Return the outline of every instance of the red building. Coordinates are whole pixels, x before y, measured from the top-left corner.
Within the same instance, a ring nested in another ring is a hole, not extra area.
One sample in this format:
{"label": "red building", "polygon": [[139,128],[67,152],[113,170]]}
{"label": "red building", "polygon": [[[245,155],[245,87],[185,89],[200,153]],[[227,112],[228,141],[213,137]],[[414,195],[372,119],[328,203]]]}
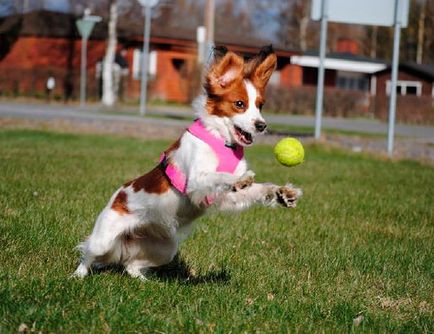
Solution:
{"label": "red building", "polygon": [[[417,96],[434,97],[434,66],[430,65],[417,64],[413,63],[403,63],[399,65],[398,70],[397,93],[402,96]],[[377,95],[382,96],[390,95],[391,70],[390,66],[385,69],[376,73],[377,81]]]}
{"label": "red building", "polygon": [[[53,94],[59,98],[65,94],[66,87],[72,87],[72,95],[77,98],[79,90],[79,79],[81,39],[75,26],[75,17],[68,14],[45,11],[39,11],[21,15],[8,16],[0,24],[0,95],[37,95],[44,94],[46,79],[53,75],[57,83]],[[198,83],[198,69],[196,63],[197,45],[195,31],[169,30],[164,27],[152,26],[150,65],[150,98],[168,101],[187,102],[196,94]],[[120,20],[118,30],[119,51],[124,50],[118,57],[120,65],[126,65],[127,73],[122,79],[120,99],[135,101],[139,98],[140,84],[140,62],[142,43],[142,27]],[[105,52],[107,24],[103,22],[96,25],[88,44],[88,97],[95,100],[100,93],[100,82],[97,63],[102,60]],[[278,58],[278,70],[271,80],[274,84],[286,86],[302,85],[302,74],[301,67],[290,64],[290,58],[296,52],[277,47],[276,51]],[[248,57],[258,52],[267,42],[262,40],[239,38],[235,36],[216,36],[216,44],[227,46],[230,50],[240,53]]]}

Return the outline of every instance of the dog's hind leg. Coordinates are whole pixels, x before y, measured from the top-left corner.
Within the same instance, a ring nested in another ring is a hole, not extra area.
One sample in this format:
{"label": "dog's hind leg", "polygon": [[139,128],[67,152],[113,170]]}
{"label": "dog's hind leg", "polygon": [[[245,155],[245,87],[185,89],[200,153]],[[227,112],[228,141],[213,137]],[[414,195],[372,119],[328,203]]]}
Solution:
{"label": "dog's hind leg", "polygon": [[147,269],[153,267],[157,267],[169,263],[173,259],[177,252],[178,246],[178,242],[175,235],[166,230],[165,227],[158,224],[146,224],[137,228],[124,238],[122,247],[128,255],[123,263],[128,274],[133,277],[142,280],[146,280],[144,275]]}
{"label": "dog's hind leg", "polygon": [[[89,271],[91,266],[95,259],[95,257],[91,255],[87,252],[82,251],[82,256],[80,264],[72,275],[72,277],[81,278],[83,278],[89,274]],[[82,244],[80,244],[79,248],[81,248],[81,245],[84,244],[83,242]]]}
{"label": "dog's hind leg", "polygon": [[148,261],[138,260],[131,260],[125,267],[126,272],[131,276],[131,277],[141,279],[139,280],[145,281],[147,280],[145,276],[145,274],[147,270],[151,265]]}
{"label": "dog's hind leg", "polygon": [[80,243],[77,247],[77,248],[80,252],[80,264],[72,275],[72,277],[81,278],[83,278],[89,274],[90,269],[96,258],[98,254],[95,254],[90,251],[90,246],[92,242],[92,234],[88,239]]}
{"label": "dog's hind leg", "polygon": [[123,216],[109,208],[105,208],[98,218],[94,229],[88,239],[79,244],[78,248],[81,253],[81,261],[78,267],[72,276],[78,278],[82,278],[89,274],[90,269],[94,262],[96,261],[102,264],[107,264],[119,262],[122,254],[119,238],[131,226],[133,217]]}

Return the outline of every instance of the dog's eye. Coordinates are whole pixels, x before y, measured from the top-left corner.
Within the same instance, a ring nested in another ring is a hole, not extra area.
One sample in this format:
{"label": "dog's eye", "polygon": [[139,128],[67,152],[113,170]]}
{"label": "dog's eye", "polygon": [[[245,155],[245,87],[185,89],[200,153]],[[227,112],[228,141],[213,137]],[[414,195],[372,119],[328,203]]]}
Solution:
{"label": "dog's eye", "polygon": [[264,104],[262,103],[261,104],[260,103],[258,107],[260,111],[261,110],[262,110]]}
{"label": "dog's eye", "polygon": [[238,108],[240,108],[240,109],[245,107],[245,105],[243,101],[239,100],[235,102],[235,106]]}

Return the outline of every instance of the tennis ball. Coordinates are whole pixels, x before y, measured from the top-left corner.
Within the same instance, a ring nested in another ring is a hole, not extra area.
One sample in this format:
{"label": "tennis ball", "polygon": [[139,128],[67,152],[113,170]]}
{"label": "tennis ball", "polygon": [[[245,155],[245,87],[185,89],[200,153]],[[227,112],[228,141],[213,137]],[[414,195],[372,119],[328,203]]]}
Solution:
{"label": "tennis ball", "polygon": [[287,137],[281,140],[275,145],[274,150],[275,157],[277,161],[284,165],[289,167],[297,165],[304,161],[304,149],[300,141],[294,138]]}

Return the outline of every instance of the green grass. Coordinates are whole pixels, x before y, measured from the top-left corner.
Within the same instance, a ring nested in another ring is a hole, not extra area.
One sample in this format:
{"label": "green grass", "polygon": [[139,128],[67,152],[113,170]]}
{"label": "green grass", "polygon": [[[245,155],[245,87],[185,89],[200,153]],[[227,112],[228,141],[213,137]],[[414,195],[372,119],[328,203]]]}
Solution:
{"label": "green grass", "polygon": [[[96,216],[118,185],[150,168],[168,142],[138,140],[104,136],[89,136],[32,131],[0,130],[0,333],[15,333],[22,322],[35,332],[70,333],[108,332],[117,333],[177,333],[210,332],[224,333],[319,332],[333,333],[350,332],[428,333],[434,330],[433,296],[434,230],[434,168],[413,162],[394,163],[314,146],[307,147],[307,159],[303,165],[289,169],[280,166],[274,161],[270,147],[260,146],[247,150],[247,156],[258,180],[280,183],[290,180],[303,188],[305,194],[295,210],[255,208],[240,214],[213,214],[200,219],[194,233],[181,247],[178,261],[161,270],[151,271],[148,282],[142,283],[116,271],[106,271],[95,274],[81,281],[68,278],[77,265],[78,255],[74,248],[91,230]],[[353,320],[360,312],[364,318],[358,327],[353,326]]]}
{"label": "green grass", "polygon": [[[297,126],[285,124],[269,123],[268,130],[269,133],[275,133],[287,135],[314,136],[315,128],[312,126]],[[321,132],[327,135],[335,135],[354,136],[366,138],[384,138],[385,135],[380,133],[372,133],[357,131],[348,130],[332,129],[328,129],[326,128],[321,130]]]}

